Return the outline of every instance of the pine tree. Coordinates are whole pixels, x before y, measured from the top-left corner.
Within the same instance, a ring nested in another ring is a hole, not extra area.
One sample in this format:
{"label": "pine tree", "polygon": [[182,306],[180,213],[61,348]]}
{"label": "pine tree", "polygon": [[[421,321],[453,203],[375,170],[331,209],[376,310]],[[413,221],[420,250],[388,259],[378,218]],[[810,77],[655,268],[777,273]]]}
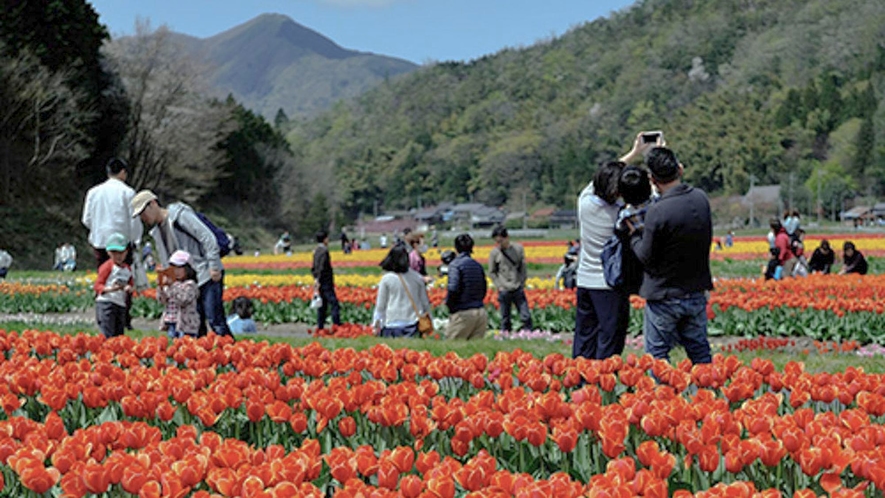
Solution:
{"label": "pine tree", "polygon": [[851,173],[854,177],[862,180],[866,180],[874,157],[875,137],[875,130],[872,115],[862,121],[856,140],[856,151],[851,166]]}

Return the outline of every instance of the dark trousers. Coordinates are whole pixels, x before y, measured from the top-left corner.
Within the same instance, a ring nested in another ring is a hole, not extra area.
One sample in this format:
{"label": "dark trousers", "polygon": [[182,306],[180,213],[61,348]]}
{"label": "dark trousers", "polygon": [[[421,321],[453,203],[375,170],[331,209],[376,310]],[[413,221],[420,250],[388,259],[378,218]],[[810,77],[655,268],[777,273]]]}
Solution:
{"label": "dark trousers", "polygon": [[125,326],[126,314],[126,308],[114,303],[102,301],[96,302],[96,317],[99,328],[104,337],[108,338],[123,335]]}
{"label": "dark trousers", "polygon": [[335,291],[334,286],[321,286],[319,290],[322,301],[322,306],[317,309],[317,328],[322,329],[324,328],[329,307],[331,307],[331,314],[333,325],[341,325],[339,301],[338,300]]}
{"label": "dark trousers", "polygon": [[399,337],[420,337],[418,330],[418,325],[417,322],[410,325],[398,327],[383,327],[380,332],[380,337],[390,337],[394,338]]}
{"label": "dark trousers", "polygon": [[206,321],[217,335],[232,335],[227,325],[225,312],[223,304],[224,274],[222,270],[222,278],[218,281],[210,280],[199,287],[200,295],[197,301],[197,306],[200,317],[200,328],[198,334],[200,336],[204,336],[208,333]]}
{"label": "dark trousers", "polygon": [[590,359],[604,359],[614,355],[620,355],[624,349],[629,319],[629,295],[613,290],[579,288],[577,290],[577,299],[576,322],[573,346],[573,358],[582,357]]}
{"label": "dark trousers", "polygon": [[533,330],[533,325],[530,311],[525,294],[524,289],[520,289],[512,291],[499,291],[498,299],[500,307],[501,319],[501,331],[512,331],[511,315],[511,306],[515,305],[519,314],[521,325],[521,330]]}

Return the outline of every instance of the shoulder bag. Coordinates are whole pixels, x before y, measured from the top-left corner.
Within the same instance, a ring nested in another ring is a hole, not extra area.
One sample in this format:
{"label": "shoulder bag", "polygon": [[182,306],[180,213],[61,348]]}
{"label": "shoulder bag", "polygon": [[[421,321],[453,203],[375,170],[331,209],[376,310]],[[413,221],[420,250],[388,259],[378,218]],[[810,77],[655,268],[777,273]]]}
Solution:
{"label": "shoulder bag", "polygon": [[434,332],[434,328],[432,319],[429,313],[426,312],[422,314],[420,313],[414,300],[402,275],[398,273],[398,276],[408,296],[414,311],[418,317],[418,331],[422,337],[426,337]]}

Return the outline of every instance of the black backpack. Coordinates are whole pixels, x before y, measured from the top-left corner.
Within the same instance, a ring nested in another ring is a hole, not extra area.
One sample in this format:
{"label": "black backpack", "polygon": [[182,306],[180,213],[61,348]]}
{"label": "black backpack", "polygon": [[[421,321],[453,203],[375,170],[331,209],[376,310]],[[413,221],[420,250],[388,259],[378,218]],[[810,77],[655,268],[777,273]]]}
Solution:
{"label": "black backpack", "polygon": [[563,287],[566,289],[573,289],[577,287],[577,283],[576,276],[578,263],[573,263],[566,266],[565,270],[563,273]]}
{"label": "black backpack", "polygon": [[643,271],[641,263],[627,244],[630,240],[626,237],[622,238],[615,234],[604,245],[601,254],[601,259],[605,281],[612,289],[631,294],[638,293],[643,277]]}
{"label": "black backpack", "polygon": [[[215,237],[219,250],[220,257],[224,257],[230,253],[233,248],[232,242],[229,236],[223,230],[218,227],[204,214],[194,210],[194,213],[201,222],[212,232]],[[180,230],[186,233],[193,238],[196,239],[193,235],[182,229],[176,220],[176,224]]]}

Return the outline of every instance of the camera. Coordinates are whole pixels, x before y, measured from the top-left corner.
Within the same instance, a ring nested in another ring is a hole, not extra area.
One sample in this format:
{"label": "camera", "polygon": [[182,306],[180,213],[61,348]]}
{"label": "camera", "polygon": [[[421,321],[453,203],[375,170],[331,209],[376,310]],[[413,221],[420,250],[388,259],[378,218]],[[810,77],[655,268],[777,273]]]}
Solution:
{"label": "camera", "polygon": [[174,267],[169,267],[160,269],[159,267],[157,270],[157,277],[158,285],[163,286],[167,285],[171,285],[175,280],[175,272]]}
{"label": "camera", "polygon": [[642,134],[642,142],[646,144],[653,143],[658,143],[662,139],[663,133],[660,131],[655,131],[651,132],[647,132]]}

